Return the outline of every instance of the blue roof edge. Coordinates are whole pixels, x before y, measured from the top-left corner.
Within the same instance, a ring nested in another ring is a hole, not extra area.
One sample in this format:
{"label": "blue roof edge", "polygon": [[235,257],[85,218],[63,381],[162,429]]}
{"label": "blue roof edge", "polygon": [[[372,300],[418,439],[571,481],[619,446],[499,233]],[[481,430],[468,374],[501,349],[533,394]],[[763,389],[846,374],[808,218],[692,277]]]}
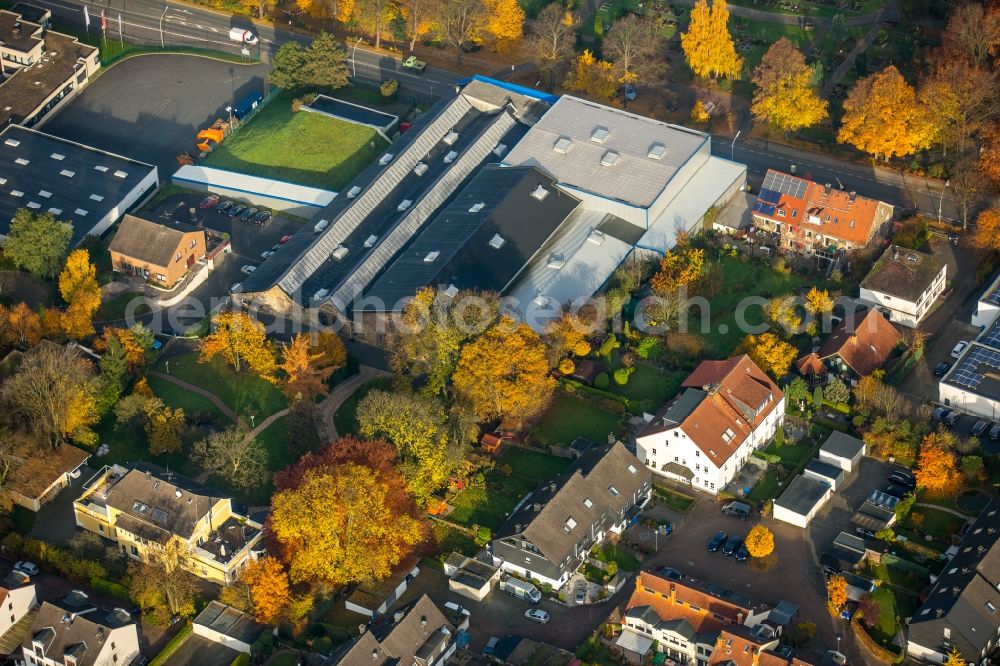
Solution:
{"label": "blue roof edge", "polygon": [[459,80],[456,84],[461,87],[467,85],[473,81],[478,81],[490,84],[515,93],[530,97],[552,104],[558,101],[559,97],[555,95],[540,92],[531,88],[512,83],[506,82],[477,74],[465,79]]}

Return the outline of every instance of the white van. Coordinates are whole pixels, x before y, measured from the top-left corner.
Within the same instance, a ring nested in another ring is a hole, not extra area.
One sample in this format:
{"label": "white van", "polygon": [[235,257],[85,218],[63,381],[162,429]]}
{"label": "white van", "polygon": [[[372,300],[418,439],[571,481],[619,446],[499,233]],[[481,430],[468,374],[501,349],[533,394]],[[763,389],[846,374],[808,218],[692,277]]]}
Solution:
{"label": "white van", "polygon": [[509,575],[500,579],[499,588],[518,598],[523,599],[535,604],[541,601],[542,596],[539,590],[533,584],[513,577]]}
{"label": "white van", "polygon": [[242,44],[255,45],[259,43],[259,38],[252,31],[240,28],[231,28],[229,34],[231,41]]}
{"label": "white van", "polygon": [[329,220],[321,219],[314,227],[314,234],[319,234],[323,232],[330,224]]}

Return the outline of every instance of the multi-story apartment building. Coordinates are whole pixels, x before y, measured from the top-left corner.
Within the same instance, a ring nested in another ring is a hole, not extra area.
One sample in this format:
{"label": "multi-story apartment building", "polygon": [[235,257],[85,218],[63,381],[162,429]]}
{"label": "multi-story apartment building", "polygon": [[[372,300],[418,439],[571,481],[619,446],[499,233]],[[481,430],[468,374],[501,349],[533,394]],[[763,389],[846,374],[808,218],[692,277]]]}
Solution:
{"label": "multi-story apartment building", "polygon": [[610,446],[593,447],[585,452],[566,473],[528,495],[518,506],[489,545],[494,564],[510,573],[549,584],[556,589],[561,588],[584,561],[593,546],[622,531],[648,500],[652,490],[650,472],[619,442]]}
{"label": "multi-story apartment building", "polygon": [[27,614],[37,605],[35,586],[27,575],[20,572],[12,572],[0,582],[0,640]]}
{"label": "multi-story apartment building", "polygon": [[74,502],[76,524],[116,543],[123,553],[134,559],[142,559],[150,548],[161,548],[171,540],[181,540],[187,551],[185,567],[195,575],[220,584],[229,584],[236,580],[245,566],[263,551],[262,525],[234,512],[231,498],[220,497],[204,486],[151,464],[144,463],[129,469],[116,465],[105,467],[84,485],[84,494]]}
{"label": "multi-story apartment building", "polygon": [[654,417],[637,437],[637,455],[651,470],[705,492],[714,493],[721,491],[738,473],[755,449],[764,447],[772,438],[784,419],[784,393],[747,355],[720,361],[703,361],[682,384],[683,393]]}
{"label": "multi-story apartment building", "polygon": [[881,309],[891,322],[913,328],[919,325],[945,289],[947,277],[947,264],[934,255],[892,245],[882,255],[861,283],[859,299]]}

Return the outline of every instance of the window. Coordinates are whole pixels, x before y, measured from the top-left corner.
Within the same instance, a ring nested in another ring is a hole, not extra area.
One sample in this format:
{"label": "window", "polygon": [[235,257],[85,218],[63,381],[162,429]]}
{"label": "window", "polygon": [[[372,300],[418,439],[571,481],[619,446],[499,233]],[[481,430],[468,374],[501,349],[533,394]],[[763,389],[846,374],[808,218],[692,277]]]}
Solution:
{"label": "window", "polygon": [[634,474],[638,471],[637,470],[634,465],[630,464],[629,464],[627,469],[630,473]]}
{"label": "window", "polygon": [[192,239],[189,244],[190,249],[195,247],[197,243],[196,239]]}
{"label": "window", "polygon": [[585,498],[583,502],[584,506],[589,509],[593,507],[593,503],[589,498]]}
{"label": "window", "polygon": [[993,614],[997,611],[996,607],[992,602],[988,601],[985,604],[985,605],[988,611],[992,614]]}
{"label": "window", "polygon": [[652,455],[655,457],[657,455],[655,447],[653,450],[652,448]]}
{"label": "window", "polygon": [[573,529],[577,526],[577,522],[572,517],[568,517],[565,523],[565,528],[567,532],[571,531]]}
{"label": "window", "polygon": [[89,198],[92,200],[99,202],[103,201],[104,197],[101,195],[95,194],[91,194]]}
{"label": "window", "polygon": [[71,178],[75,176],[75,172],[72,171],[67,169],[65,169],[60,171],[60,175]]}
{"label": "window", "polygon": [[157,279],[162,282],[165,282],[167,278],[166,277],[165,275],[161,274],[156,274]]}
{"label": "window", "polygon": [[943,629],[943,635],[946,640],[950,640],[951,638],[951,629],[947,627]]}

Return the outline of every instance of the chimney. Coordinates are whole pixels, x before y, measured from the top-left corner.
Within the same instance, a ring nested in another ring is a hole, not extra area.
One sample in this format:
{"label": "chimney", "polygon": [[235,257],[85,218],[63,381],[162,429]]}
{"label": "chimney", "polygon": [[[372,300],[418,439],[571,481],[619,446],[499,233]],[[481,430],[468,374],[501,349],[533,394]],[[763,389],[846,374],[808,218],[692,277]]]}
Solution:
{"label": "chimney", "polygon": [[393,615],[393,621],[397,623],[402,621],[405,615],[403,611],[401,610],[397,610]]}
{"label": "chimney", "polygon": [[427,625],[427,620],[426,616],[421,616],[421,627],[426,629]]}
{"label": "chimney", "polygon": [[21,28],[20,23],[15,23],[12,29],[12,38],[17,39],[21,37]]}
{"label": "chimney", "polygon": [[377,650],[373,650],[372,653],[372,657],[373,661],[377,661],[378,657],[378,652]]}
{"label": "chimney", "polygon": [[939,619],[944,617],[944,611],[942,608],[938,608],[937,610],[936,608],[936,617]]}
{"label": "chimney", "polygon": [[550,482],[550,491],[552,492],[556,492],[557,488],[557,486],[555,482]]}
{"label": "chimney", "polygon": [[226,554],[225,544],[220,544],[220,556],[225,558]]}
{"label": "chimney", "polygon": [[367,626],[365,623],[361,623],[358,625],[359,635],[359,636],[364,634],[365,632],[366,634]]}

